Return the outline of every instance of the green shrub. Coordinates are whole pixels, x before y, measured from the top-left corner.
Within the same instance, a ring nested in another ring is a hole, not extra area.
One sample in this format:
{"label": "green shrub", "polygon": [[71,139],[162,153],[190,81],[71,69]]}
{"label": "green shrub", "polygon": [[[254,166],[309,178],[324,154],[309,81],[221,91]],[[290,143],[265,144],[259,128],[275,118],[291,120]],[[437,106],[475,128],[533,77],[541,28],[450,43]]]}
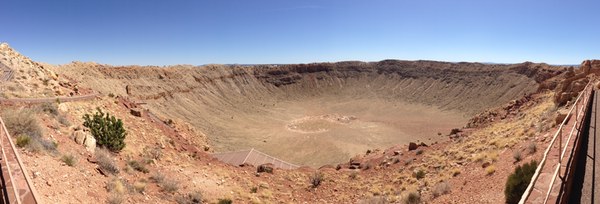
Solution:
{"label": "green shrub", "polygon": [[506,203],[512,204],[513,203],[518,203],[529,184],[534,173],[535,173],[537,166],[537,161],[531,161],[530,163],[526,163],[521,166],[517,166],[515,170],[508,178],[506,184],[504,193],[506,199]]}
{"label": "green shrub", "polygon": [[117,152],[123,149],[125,146],[124,140],[127,134],[124,128],[121,120],[114,117],[107,113],[102,112],[99,107],[94,115],[86,114],[84,116],[84,126],[90,129],[91,133],[97,141],[97,144],[106,148],[114,152]]}
{"label": "green shrub", "polygon": [[31,138],[29,136],[25,135],[19,135],[16,139],[16,145],[21,148],[28,146],[30,144]]}

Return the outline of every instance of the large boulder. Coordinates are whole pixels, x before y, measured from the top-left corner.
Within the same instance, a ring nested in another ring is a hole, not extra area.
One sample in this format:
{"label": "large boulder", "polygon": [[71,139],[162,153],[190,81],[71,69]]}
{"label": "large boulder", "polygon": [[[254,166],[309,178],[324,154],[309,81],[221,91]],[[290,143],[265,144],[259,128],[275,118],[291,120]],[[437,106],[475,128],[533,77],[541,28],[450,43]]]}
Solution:
{"label": "large boulder", "polygon": [[85,139],[84,144],[83,144],[87,151],[93,153],[95,152],[96,144],[96,140],[93,136],[89,135],[87,135]]}
{"label": "large boulder", "polygon": [[83,130],[77,130],[73,132],[73,138],[76,143],[85,147],[88,152],[94,153],[96,146],[96,139],[91,135]]}
{"label": "large boulder", "polygon": [[74,131],[72,135],[73,135],[73,138],[76,143],[82,145],[84,142],[86,138],[87,133],[86,133],[82,130],[81,129],[79,130]]}

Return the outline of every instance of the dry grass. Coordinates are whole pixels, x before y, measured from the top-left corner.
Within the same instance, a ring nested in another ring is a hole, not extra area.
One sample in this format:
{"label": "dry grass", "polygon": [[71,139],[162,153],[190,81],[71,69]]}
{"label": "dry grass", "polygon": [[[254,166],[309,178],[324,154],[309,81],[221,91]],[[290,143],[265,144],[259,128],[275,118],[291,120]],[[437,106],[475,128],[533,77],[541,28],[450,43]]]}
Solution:
{"label": "dry grass", "polygon": [[203,197],[202,193],[198,191],[194,191],[194,192],[189,193],[186,195],[180,196],[176,198],[176,202],[179,204],[198,204],[202,203],[203,199]]}
{"label": "dry grass", "polygon": [[432,193],[434,197],[438,197],[445,194],[449,193],[451,190],[451,189],[450,185],[446,182],[440,182],[433,187],[432,192]]}
{"label": "dry grass", "polygon": [[179,182],[179,181],[169,179],[165,179],[160,185],[163,191],[168,193],[172,193],[176,192],[179,188],[180,183]]}
{"label": "dry grass", "polygon": [[417,204],[421,203],[421,198],[420,194],[416,191],[408,191],[404,193],[403,194],[401,199],[401,203],[406,204]]}
{"label": "dry grass", "polygon": [[527,147],[527,150],[529,154],[533,154],[537,151],[537,147],[535,143],[536,142],[530,142]]}
{"label": "dry grass", "polygon": [[517,150],[517,152],[516,150],[513,154],[513,158],[515,162],[520,162],[523,158],[522,154],[521,152]]}
{"label": "dry grass", "polygon": [[100,169],[104,172],[111,174],[118,174],[120,170],[119,169],[119,168],[114,161],[112,157],[110,152],[108,150],[101,148],[97,148],[95,151],[95,157],[99,166]]}
{"label": "dry grass", "polygon": [[66,154],[68,155],[64,155],[61,157],[61,161],[67,165],[72,167],[73,166],[74,166],[76,162],[76,158],[71,154]]}
{"label": "dry grass", "polygon": [[133,189],[135,192],[142,193],[145,191],[146,185],[147,185],[145,181],[135,181],[133,185]]}
{"label": "dry grass", "polygon": [[486,175],[491,175],[495,173],[496,169],[497,168],[493,165],[491,165],[485,168]]}

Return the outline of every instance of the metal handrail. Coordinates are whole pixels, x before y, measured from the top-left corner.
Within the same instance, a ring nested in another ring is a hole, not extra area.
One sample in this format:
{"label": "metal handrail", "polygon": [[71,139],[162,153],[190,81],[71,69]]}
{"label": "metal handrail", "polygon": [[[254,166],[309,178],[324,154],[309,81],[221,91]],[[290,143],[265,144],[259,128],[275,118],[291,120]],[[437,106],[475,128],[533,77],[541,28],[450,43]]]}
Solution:
{"label": "metal handrail", "polygon": [[[545,203],[548,201],[551,191],[557,176],[559,174],[562,163],[562,158],[563,158],[574,131],[579,123],[581,117],[585,116],[582,111],[586,111],[585,106],[589,100],[591,93],[591,80],[580,93],[564,119],[563,120],[553,137],[544,154],[542,159],[535,172],[526,190],[522,196],[518,204],[524,204],[527,199],[531,193],[535,184],[538,179],[547,159],[549,153],[557,138],[559,139],[559,158],[557,167],[554,171],[553,177],[546,195],[544,202]],[[565,126],[568,120],[572,115],[575,110],[575,121],[571,130],[564,149],[563,150],[562,143],[562,133]],[[580,102],[585,105],[580,106]]]}
{"label": "metal handrail", "polygon": [[[5,125],[4,121],[0,117],[0,129],[2,129],[0,135],[4,135],[0,139],[1,148],[3,164],[6,165],[7,172],[11,182],[13,192],[15,193],[16,198],[15,202],[19,204],[23,202],[21,195],[19,195],[19,188],[17,188],[17,184],[15,181],[11,167],[8,162],[8,158],[6,155],[6,151],[10,151],[12,152],[20,170],[22,174],[32,199],[33,203],[41,203],[37,192],[33,186],[33,183],[29,176],[27,171],[22,161],[10,136]],[[4,142],[8,142],[10,146],[10,150],[5,150]],[[6,188],[6,184],[5,183],[3,187]],[[8,141],[3,141],[6,139]]]}

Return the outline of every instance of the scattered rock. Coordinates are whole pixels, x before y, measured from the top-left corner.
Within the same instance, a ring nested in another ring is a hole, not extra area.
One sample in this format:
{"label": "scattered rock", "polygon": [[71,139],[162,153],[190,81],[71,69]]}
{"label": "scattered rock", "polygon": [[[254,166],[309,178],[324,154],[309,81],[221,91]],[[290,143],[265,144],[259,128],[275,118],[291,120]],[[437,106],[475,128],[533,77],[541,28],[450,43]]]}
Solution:
{"label": "scattered rock", "polygon": [[418,146],[416,143],[412,142],[410,142],[408,148],[409,151],[415,150],[419,147]]}
{"label": "scattered rock", "polygon": [[486,167],[490,166],[490,162],[485,162],[483,163],[482,164],[482,168],[488,168]]}
{"label": "scattered rock", "polygon": [[142,117],[142,111],[140,109],[136,108],[131,108],[130,111],[131,114],[137,117]]}
{"label": "scattered rock", "polygon": [[273,164],[269,163],[265,164],[262,164],[257,167],[257,173],[261,173],[263,172],[270,173],[272,174],[274,169]]}

